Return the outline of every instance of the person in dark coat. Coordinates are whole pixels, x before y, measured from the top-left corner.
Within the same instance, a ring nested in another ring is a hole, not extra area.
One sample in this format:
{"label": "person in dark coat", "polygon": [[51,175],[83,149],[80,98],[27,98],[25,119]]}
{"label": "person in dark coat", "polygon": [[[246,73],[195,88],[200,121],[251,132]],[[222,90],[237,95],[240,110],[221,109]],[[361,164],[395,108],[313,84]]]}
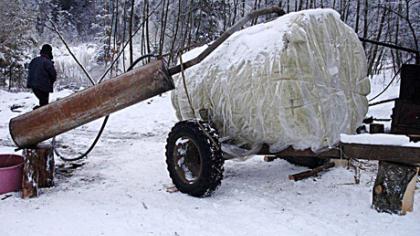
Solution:
{"label": "person in dark coat", "polygon": [[56,80],[56,76],[57,76],[52,59],[53,59],[52,51],[52,47],[46,43],[42,48],[40,52],[40,56],[35,58],[30,62],[28,70],[28,74],[27,87],[32,89],[35,95],[39,100],[39,106],[36,106],[34,109],[48,104],[49,100],[49,93],[53,91],[53,85]]}

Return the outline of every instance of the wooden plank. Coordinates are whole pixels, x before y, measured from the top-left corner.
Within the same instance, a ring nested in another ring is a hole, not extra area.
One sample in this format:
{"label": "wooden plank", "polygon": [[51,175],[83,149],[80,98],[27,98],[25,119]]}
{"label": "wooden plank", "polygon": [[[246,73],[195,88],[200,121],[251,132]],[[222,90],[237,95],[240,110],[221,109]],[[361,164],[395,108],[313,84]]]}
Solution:
{"label": "wooden plank", "polygon": [[359,144],[353,144],[341,143],[340,146],[343,153],[345,159],[352,158],[371,160],[388,161],[416,165],[420,165],[420,148],[412,147],[397,146],[383,145]]}
{"label": "wooden plank", "polygon": [[310,177],[315,176],[319,173],[335,166],[335,163],[333,162],[329,162],[325,164],[317,167],[313,169],[299,173],[291,175],[288,176],[289,180],[299,181]]}
{"label": "wooden plank", "polygon": [[409,164],[419,166],[420,164],[420,148],[414,147],[410,147],[386,145],[360,144],[348,143],[340,143],[337,148],[324,150],[318,153],[315,153],[309,149],[303,150],[295,150],[290,147],[278,153],[273,154],[268,151],[268,148],[264,147],[259,153],[261,155],[267,155],[265,158],[266,161],[271,161],[277,158],[294,157],[316,157],[323,158],[346,159],[354,158],[359,159],[386,161]]}
{"label": "wooden plank", "polygon": [[[330,158],[339,158],[340,156],[340,152],[339,148],[335,148],[323,150],[317,153],[314,153],[311,149],[299,150],[294,150],[291,146],[286,149],[280,152],[276,153],[270,153],[267,146],[264,145],[260,152],[258,153],[261,155],[268,155],[267,160],[268,162],[268,160],[273,161],[271,160],[276,158],[293,157],[309,157]],[[275,155],[275,157],[273,156],[271,155]]]}

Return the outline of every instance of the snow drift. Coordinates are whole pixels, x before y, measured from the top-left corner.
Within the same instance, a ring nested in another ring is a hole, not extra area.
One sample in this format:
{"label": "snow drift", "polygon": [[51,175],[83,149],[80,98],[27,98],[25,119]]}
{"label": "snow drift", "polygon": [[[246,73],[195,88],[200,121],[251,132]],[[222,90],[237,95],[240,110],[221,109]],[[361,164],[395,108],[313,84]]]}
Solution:
{"label": "snow drift", "polygon": [[[367,96],[370,91],[370,84],[367,77],[366,58],[361,44],[353,30],[342,22],[338,13],[330,9],[317,9],[290,13],[268,23],[256,25],[235,33],[201,63],[185,71],[186,86],[191,99],[195,114],[189,104],[180,74],[174,78],[177,89],[172,94],[172,102],[179,120],[198,118],[200,109],[208,109],[212,120],[222,137],[229,137],[239,146],[257,147],[264,143],[270,145],[270,152],[277,152],[291,146],[296,149],[310,148],[315,151],[323,147],[330,146],[339,141],[341,133],[353,133],[361,122],[368,110]],[[206,46],[191,51],[182,56],[185,61],[199,54]]]}

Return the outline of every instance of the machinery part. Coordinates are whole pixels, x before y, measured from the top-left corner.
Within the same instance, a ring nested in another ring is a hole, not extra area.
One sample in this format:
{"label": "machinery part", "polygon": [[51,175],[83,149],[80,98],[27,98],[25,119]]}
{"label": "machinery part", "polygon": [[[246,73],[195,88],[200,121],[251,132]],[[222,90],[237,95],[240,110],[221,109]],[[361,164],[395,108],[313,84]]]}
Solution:
{"label": "machinery part", "polygon": [[399,99],[395,104],[393,110],[391,128],[391,133],[396,134],[415,134],[420,135],[420,105],[412,103],[411,101],[403,100]]}
{"label": "machinery part", "polygon": [[420,135],[420,95],[420,65],[403,64],[401,68],[401,77],[399,99],[395,103],[392,116],[391,133],[398,134],[413,134]]}
{"label": "machinery part", "polygon": [[218,139],[217,131],[209,126],[209,124],[196,120],[180,121],[173,127],[167,138],[166,153],[166,159],[168,171],[173,182],[179,191],[197,197],[203,197],[211,195],[221,183],[223,176],[223,167],[224,161]]}
{"label": "machinery part", "polygon": [[313,169],[323,165],[329,160],[317,157],[301,157],[295,156],[297,157],[288,157],[282,158],[285,160],[290,163],[298,166],[302,166],[307,167]]}
{"label": "machinery part", "polygon": [[401,70],[401,75],[400,90],[399,99],[402,100],[418,105],[420,105],[420,65],[408,64],[403,64],[400,70]]}
{"label": "machinery part", "polygon": [[40,142],[104,116],[167,91],[174,89],[174,85],[164,61],[160,60],[149,63],[144,66],[99,84],[35,110],[12,119],[9,124],[10,133],[16,145],[21,148],[33,146]]}

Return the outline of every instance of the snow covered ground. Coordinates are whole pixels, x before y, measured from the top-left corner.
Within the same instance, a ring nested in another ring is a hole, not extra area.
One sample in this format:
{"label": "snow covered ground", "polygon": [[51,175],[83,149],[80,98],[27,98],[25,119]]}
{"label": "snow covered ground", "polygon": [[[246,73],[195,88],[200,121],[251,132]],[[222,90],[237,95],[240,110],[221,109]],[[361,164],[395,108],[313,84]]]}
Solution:
{"label": "snow covered ground", "polygon": [[[339,167],[316,177],[296,182],[288,180],[288,175],[306,170],[281,160],[265,163],[259,155],[245,162],[226,161],[223,185],[209,198],[195,198],[178,192],[170,193],[166,190],[172,186],[165,164],[165,142],[167,134],[176,121],[168,93],[113,114],[101,140],[88,159],[80,162],[83,166],[74,169],[57,159],[56,187],[43,190],[37,199],[21,200],[18,193],[0,195],[0,236],[29,235],[234,235],[417,235],[420,231],[420,192],[416,190],[414,212],[401,216],[378,213],[371,208],[372,188],[376,173],[376,162],[366,162],[361,173],[361,184],[354,184],[354,170]],[[30,110],[35,105],[36,99],[31,93],[10,93],[0,90],[0,153],[13,153],[14,148],[8,130],[9,119]],[[69,146],[64,152],[69,154],[83,151],[94,137],[100,125],[99,120],[58,137],[61,142]],[[375,107],[370,113],[382,118],[388,118],[393,104]],[[68,95],[71,91],[62,91],[54,94],[52,100]],[[19,113],[9,110],[13,104],[23,105]],[[373,86],[373,95],[383,87],[383,81]],[[385,98],[398,95],[394,85]]]}

